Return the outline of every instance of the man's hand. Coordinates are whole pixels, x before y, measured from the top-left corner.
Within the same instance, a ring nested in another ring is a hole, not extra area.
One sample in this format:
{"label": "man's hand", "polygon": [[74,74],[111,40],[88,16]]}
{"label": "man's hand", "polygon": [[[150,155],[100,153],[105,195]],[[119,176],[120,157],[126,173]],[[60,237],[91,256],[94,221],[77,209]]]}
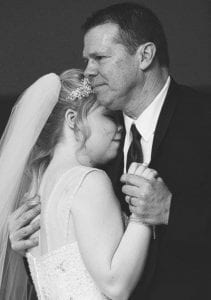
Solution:
{"label": "man's hand", "polygon": [[40,226],[40,222],[39,219],[33,221],[40,213],[41,204],[38,196],[31,199],[25,199],[24,203],[15,211],[10,215],[8,222],[9,237],[12,249],[21,255],[25,255],[26,250],[35,246],[38,245],[38,239],[35,237],[31,237],[32,234],[39,230]]}
{"label": "man's hand", "polygon": [[[121,181],[125,183],[122,190],[126,195],[126,201],[128,202],[130,211],[138,216],[145,224],[151,225],[168,224],[169,214],[172,195],[168,188],[163,181],[158,175],[156,171],[145,166],[137,163],[133,163],[129,170],[130,174],[128,173],[121,176]],[[133,172],[130,172],[132,168]]]}

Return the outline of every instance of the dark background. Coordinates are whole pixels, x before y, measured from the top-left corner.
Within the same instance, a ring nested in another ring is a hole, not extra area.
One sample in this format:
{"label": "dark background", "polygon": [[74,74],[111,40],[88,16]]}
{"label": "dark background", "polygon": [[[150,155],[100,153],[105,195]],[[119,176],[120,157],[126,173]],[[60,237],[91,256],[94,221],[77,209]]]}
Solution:
{"label": "dark background", "polygon": [[[59,73],[68,68],[73,67],[84,67],[81,57],[83,42],[83,36],[80,27],[83,22],[88,15],[95,10],[120,1],[78,0],[0,0],[0,91],[1,125],[6,118],[12,103],[17,96],[21,92],[36,79],[42,75],[49,72],[54,72]],[[136,2],[143,3],[154,11],[162,21],[168,39],[171,65],[170,69],[173,76],[179,83],[186,84],[206,92],[211,92],[211,87],[210,83],[211,75],[211,24],[210,20],[211,4],[211,0],[144,0]]]}

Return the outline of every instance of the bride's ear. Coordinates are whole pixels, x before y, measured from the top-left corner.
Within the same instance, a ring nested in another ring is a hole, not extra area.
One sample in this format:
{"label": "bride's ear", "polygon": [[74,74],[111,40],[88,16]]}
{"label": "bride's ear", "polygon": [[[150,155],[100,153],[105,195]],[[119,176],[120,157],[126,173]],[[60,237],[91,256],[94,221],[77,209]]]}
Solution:
{"label": "bride's ear", "polygon": [[77,115],[76,111],[72,110],[73,109],[68,109],[65,114],[65,121],[68,126],[73,129],[75,124],[75,119]]}

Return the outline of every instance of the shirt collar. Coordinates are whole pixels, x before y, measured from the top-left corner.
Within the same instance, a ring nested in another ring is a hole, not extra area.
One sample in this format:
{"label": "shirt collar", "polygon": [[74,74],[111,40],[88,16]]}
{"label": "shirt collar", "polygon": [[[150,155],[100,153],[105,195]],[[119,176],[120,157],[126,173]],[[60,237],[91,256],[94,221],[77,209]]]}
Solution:
{"label": "shirt collar", "polygon": [[139,118],[135,120],[129,117],[124,114],[124,120],[125,124],[126,134],[129,134],[132,123],[134,123],[135,124],[137,129],[140,133],[143,139],[147,141],[151,136],[154,132],[156,127],[160,112],[167,94],[170,83],[170,76],[169,76],[166,81],[162,89],[161,90],[152,102],[143,112],[139,117]]}

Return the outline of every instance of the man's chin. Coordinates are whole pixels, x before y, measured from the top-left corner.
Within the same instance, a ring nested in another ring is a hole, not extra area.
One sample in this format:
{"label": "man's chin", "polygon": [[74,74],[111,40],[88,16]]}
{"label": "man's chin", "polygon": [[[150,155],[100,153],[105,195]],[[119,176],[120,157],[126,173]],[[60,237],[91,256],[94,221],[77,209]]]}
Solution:
{"label": "man's chin", "polygon": [[108,107],[113,103],[109,103],[111,102],[107,99],[109,98],[102,97],[98,97],[97,95],[97,100],[100,105],[107,107]]}
{"label": "man's chin", "polygon": [[99,104],[108,108],[108,109],[115,110],[119,110],[118,106],[117,108],[116,105],[115,100],[111,99],[110,99],[107,97],[98,97],[97,95],[97,100]]}

